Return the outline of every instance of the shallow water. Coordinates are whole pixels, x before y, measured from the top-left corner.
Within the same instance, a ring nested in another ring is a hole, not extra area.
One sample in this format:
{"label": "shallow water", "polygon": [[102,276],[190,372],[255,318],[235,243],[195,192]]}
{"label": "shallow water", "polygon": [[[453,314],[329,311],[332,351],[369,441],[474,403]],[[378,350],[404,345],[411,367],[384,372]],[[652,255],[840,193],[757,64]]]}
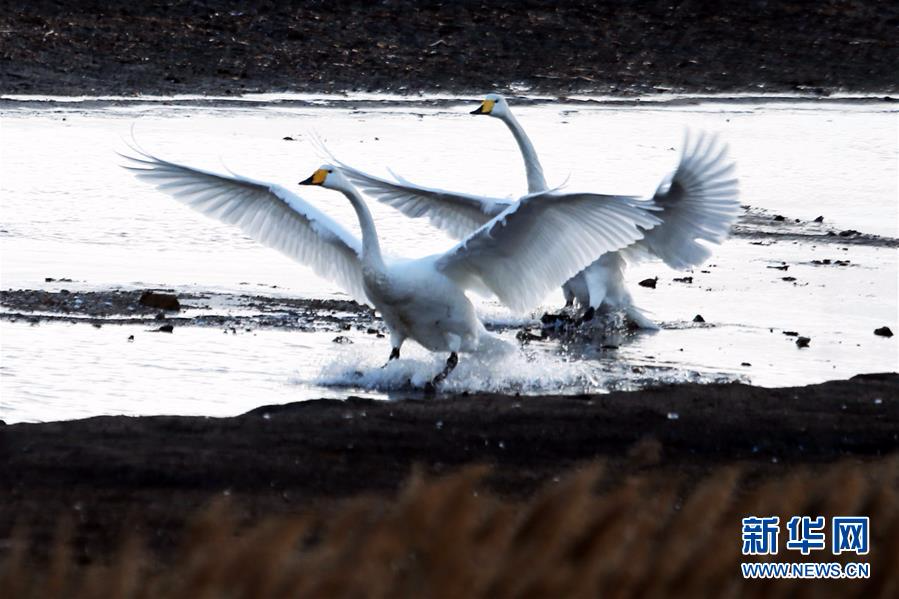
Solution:
{"label": "shallow water", "polygon": [[[550,185],[568,180],[568,188],[620,193],[649,193],[675,163],[685,127],[720,132],[738,165],[742,203],[803,222],[774,225],[758,210],[687,284],[672,280],[683,275],[654,262],[638,265],[628,273],[636,301],[662,323],[663,331],[602,342],[619,348],[599,350],[598,344],[533,343],[489,364],[465,359],[447,382],[447,391],[570,393],[635,387],[669,381],[743,380],[766,386],[796,385],[897,368],[897,341],[872,335],[873,328],[897,325],[897,250],[895,244],[826,238],[823,232],[850,229],[891,238],[897,237],[899,113],[893,104],[844,100],[832,102],[707,100],[693,104],[681,101],[643,104],[531,101],[515,111],[538,148]],[[523,170],[512,138],[498,120],[470,117],[471,102],[331,99],[279,97],[248,102],[194,103],[189,101],[5,102],[0,106],[0,145],[0,287],[41,289],[166,288],[306,297],[344,297],[333,284],[228,228],[196,214],[118,169],[116,150],[124,150],[132,125],[140,144],[164,157],[220,171],[223,163],[236,172],[292,186],[323,161],[305,141],[313,130],[346,162],[382,174],[387,165],[417,183],[508,197],[524,190]],[[353,345],[331,343],[335,333],[264,330],[229,334],[212,327],[179,327],[173,335],[148,334],[142,326],[1,322],[0,327],[0,417],[6,421],[62,419],[108,413],[236,414],[261,404],[354,394],[387,397],[429,377],[444,359],[408,345],[402,361],[380,369],[389,351],[386,341],[363,333],[350,334]],[[413,256],[444,250],[452,241],[434,229],[375,204],[372,208],[386,251]],[[303,196],[358,231],[352,211],[342,197],[326,190],[303,189]],[[487,301],[480,306],[487,322],[528,322]],[[783,331],[795,331],[812,339],[810,347],[800,350]],[[638,287],[637,280],[660,276],[656,290]],[[849,266],[814,265],[824,259],[849,260]],[[545,300],[550,310],[562,303],[560,293]],[[45,283],[45,277],[74,279],[72,283]],[[692,324],[694,314],[703,314],[705,325]],[[819,215],[826,217],[822,226],[807,222]],[[768,267],[787,263],[787,272]],[[514,343],[514,329],[503,334]]]}

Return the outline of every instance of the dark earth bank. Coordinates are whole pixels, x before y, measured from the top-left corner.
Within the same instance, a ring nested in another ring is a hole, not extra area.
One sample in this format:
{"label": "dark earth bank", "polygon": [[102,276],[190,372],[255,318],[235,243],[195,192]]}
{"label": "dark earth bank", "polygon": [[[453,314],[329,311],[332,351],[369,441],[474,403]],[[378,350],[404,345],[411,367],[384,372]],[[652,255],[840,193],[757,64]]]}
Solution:
{"label": "dark earth bank", "polygon": [[768,389],[737,384],[663,386],[639,391],[575,397],[464,396],[426,400],[322,400],[259,408],[234,418],[106,416],[74,421],[0,426],[0,539],[9,537],[17,524],[27,526],[41,552],[50,546],[60,519],[67,518],[76,525],[76,548],[87,560],[104,554],[132,529],[141,531],[162,554],[176,546],[186,520],[213,499],[228,497],[247,520],[329,506],[336,498],[394,492],[416,465],[431,473],[444,473],[472,463],[494,467],[487,483],[494,491],[511,498],[526,496],[575,465],[598,460],[607,461],[607,484],[615,484],[638,472],[696,480],[716,467],[734,465],[747,472],[747,484],[788,473],[796,467],[816,467],[847,459],[860,465],[899,452],[899,374],[860,375],[848,380],[794,388]]}
{"label": "dark earth bank", "polygon": [[725,4],[704,0],[632,2],[579,0],[551,2],[508,0],[464,0],[439,2],[334,0],[241,3],[218,0],[149,0],[145,2],[34,0],[30,2],[4,2],[0,15],[0,94],[233,94],[275,91],[319,92],[376,91],[405,93],[438,92],[530,91],[558,95],[589,92],[621,95],[666,92],[716,93],[739,92],[794,92],[823,95],[839,90],[884,94],[899,92],[899,3],[875,1],[772,2],[761,0]]}

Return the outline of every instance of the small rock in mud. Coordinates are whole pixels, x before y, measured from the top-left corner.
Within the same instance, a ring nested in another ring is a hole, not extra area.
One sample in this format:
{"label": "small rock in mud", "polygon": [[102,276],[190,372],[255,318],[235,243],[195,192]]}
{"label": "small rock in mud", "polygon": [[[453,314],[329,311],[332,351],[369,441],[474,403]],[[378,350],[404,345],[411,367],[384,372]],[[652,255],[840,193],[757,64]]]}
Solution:
{"label": "small rock in mud", "polygon": [[367,335],[368,334],[377,335],[379,332],[376,328],[370,327],[366,330]]}
{"label": "small rock in mud", "polygon": [[690,284],[694,281],[692,276],[686,276],[684,277],[677,277],[673,279],[676,282],[680,282]]}
{"label": "small rock in mud", "polygon": [[133,342],[135,338],[134,335],[129,335],[129,337],[127,339],[128,342]]}
{"label": "small rock in mud", "polygon": [[176,295],[149,291],[144,291],[139,299],[139,303],[145,306],[167,310],[176,311],[180,310],[180,303]]}
{"label": "small rock in mud", "polygon": [[885,326],[874,330],[874,334],[878,336],[888,337],[892,337],[893,333],[889,327]]}
{"label": "small rock in mud", "polygon": [[772,220],[777,222],[781,222],[785,221],[785,217],[781,215],[775,215]]}
{"label": "small rock in mud", "polygon": [[797,280],[796,278],[791,276],[786,276],[788,277],[782,277],[782,280],[788,282],[793,282]]}
{"label": "small rock in mud", "polygon": [[801,336],[796,339],[796,344],[798,348],[803,348],[808,347],[811,340],[810,338]]}
{"label": "small rock in mud", "polygon": [[658,281],[658,276],[653,278],[649,278],[643,280],[638,283],[640,286],[655,289]]}
{"label": "small rock in mud", "polygon": [[812,264],[817,265],[826,265],[847,266],[851,265],[849,260],[842,260],[822,259],[820,260],[816,259],[811,261]]}
{"label": "small rock in mud", "polygon": [[751,363],[747,362],[743,362],[742,361],[741,366],[747,367],[751,367],[752,365]]}
{"label": "small rock in mud", "polygon": [[343,335],[339,335],[332,340],[332,342],[340,344],[353,344],[352,340],[348,338],[349,337]]}
{"label": "small rock in mud", "polygon": [[814,222],[818,223],[822,223],[824,220],[824,218],[822,214],[814,219]]}
{"label": "small rock in mud", "polygon": [[157,332],[172,333],[173,333],[173,325],[169,324],[165,324],[156,329]]}
{"label": "small rock in mud", "polygon": [[693,321],[695,323],[704,323],[706,322],[702,315],[698,314],[694,316]]}
{"label": "small rock in mud", "polygon": [[783,334],[787,336],[798,336],[799,334],[798,332],[794,331],[783,331]]}

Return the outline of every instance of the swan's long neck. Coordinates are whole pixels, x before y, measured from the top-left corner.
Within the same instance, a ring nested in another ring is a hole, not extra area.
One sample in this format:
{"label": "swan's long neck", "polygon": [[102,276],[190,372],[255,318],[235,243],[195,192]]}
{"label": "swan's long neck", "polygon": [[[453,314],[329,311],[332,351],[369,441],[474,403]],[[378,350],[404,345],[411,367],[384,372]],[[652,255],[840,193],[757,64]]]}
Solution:
{"label": "swan's long neck", "polygon": [[372,216],[366,204],[354,189],[342,189],[344,194],[350,201],[357,215],[361,227],[363,248],[362,259],[364,265],[379,271],[385,268],[382,256],[378,237]]}
{"label": "swan's long neck", "polygon": [[548,188],[539,159],[532,143],[517,120],[512,114],[508,112],[502,119],[512,133],[520,149],[524,160],[528,185],[528,193],[533,193],[547,190]]}

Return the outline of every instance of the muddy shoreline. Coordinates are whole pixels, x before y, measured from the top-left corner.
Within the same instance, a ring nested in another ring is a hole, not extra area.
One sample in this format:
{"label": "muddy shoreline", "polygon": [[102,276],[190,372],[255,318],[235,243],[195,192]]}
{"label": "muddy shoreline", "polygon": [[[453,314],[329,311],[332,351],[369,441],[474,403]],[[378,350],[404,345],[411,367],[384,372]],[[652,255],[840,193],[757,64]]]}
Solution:
{"label": "muddy shoreline", "polygon": [[0,93],[67,95],[207,94],[226,95],[278,91],[337,93],[357,91],[411,94],[425,92],[482,93],[489,91],[548,93],[558,97],[579,92],[620,96],[674,93],[787,92],[824,96],[840,90],[882,95],[899,93],[897,26],[899,22],[899,5],[868,0],[847,3],[830,0],[809,4],[754,2],[731,5],[724,10],[710,2],[650,2],[639,5],[568,0],[561,2],[466,1],[422,4],[405,0],[364,4],[349,0],[238,4],[223,0],[104,3],[87,0],[66,3],[38,0],[8,7],[0,17]]}
{"label": "muddy shoreline", "polygon": [[105,416],[73,421],[0,426],[0,538],[9,538],[15,526],[27,526],[39,552],[48,549],[62,517],[75,523],[77,546],[88,561],[106,554],[131,529],[141,531],[162,555],[177,545],[186,520],[212,500],[228,498],[245,520],[326,508],[336,500],[361,494],[392,495],[415,467],[438,475],[472,464],[487,464],[492,468],[488,488],[508,498],[525,497],[574,466],[600,460],[607,465],[606,483],[617,484],[638,473],[695,480],[722,466],[739,467],[749,485],[788,474],[798,467],[816,467],[847,460],[860,466],[899,452],[899,374],[858,375],[848,380],[794,388],[768,389],[739,384],[663,386],[642,391],[568,397],[461,396],[434,400],[380,401],[354,398],[262,407],[234,418]]}

